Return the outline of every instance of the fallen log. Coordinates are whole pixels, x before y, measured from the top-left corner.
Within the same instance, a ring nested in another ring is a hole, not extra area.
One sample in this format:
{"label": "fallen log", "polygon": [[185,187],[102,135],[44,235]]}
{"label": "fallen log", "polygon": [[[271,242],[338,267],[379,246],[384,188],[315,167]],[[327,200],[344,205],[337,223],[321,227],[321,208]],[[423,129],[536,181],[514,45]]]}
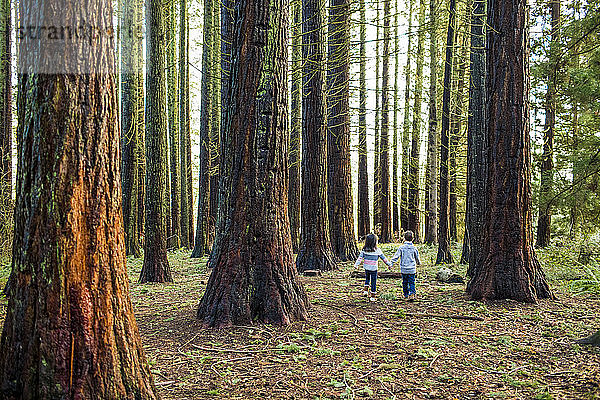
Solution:
{"label": "fallen log", "polygon": [[[378,271],[378,278],[390,278],[401,279],[403,275],[399,272],[383,271]],[[350,275],[350,277],[355,278],[363,278],[366,276],[365,275],[364,271],[360,271],[354,270]]]}

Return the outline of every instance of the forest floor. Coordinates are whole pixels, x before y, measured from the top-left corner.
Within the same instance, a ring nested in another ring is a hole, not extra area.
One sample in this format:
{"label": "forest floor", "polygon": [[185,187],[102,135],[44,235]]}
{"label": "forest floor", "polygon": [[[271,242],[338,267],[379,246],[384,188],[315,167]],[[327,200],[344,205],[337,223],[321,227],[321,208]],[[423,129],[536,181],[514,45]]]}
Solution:
{"label": "forest floor", "polygon": [[[462,284],[442,284],[435,281],[436,266],[427,266],[418,271],[417,282],[418,301],[408,303],[402,299],[401,279],[378,279],[379,300],[372,304],[362,295],[363,281],[349,277],[352,263],[340,264],[340,269],[320,277],[300,277],[311,302],[309,319],[286,327],[250,326],[219,330],[204,329],[194,315],[209,275],[204,259],[190,259],[185,252],[171,252],[170,259],[175,284],[136,284],[142,260],[128,259],[132,298],[144,345],[158,389],[163,399],[197,399],[210,398],[253,399],[263,397],[283,399],[343,399],[363,398],[386,399],[600,399],[600,349],[577,345],[574,340],[588,336],[600,328],[600,291],[593,281],[594,267],[555,264],[564,250],[556,248],[539,255],[558,300],[527,304],[505,301],[483,303],[468,300]],[[430,263],[435,255],[435,248],[420,246],[423,262]],[[392,255],[398,244],[381,246],[386,254]],[[4,318],[6,299],[0,297],[0,322]],[[0,269],[0,285],[8,275]],[[464,266],[458,266],[458,272],[464,274]],[[478,319],[456,319],[465,316]]]}

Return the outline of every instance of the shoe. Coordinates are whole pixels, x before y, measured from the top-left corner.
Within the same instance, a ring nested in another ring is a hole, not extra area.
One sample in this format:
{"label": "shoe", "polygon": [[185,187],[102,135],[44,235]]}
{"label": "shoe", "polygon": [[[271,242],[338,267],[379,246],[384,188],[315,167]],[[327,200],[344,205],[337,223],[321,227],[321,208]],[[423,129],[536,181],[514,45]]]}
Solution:
{"label": "shoe", "polygon": [[408,300],[411,302],[415,301],[415,294],[411,294],[413,295],[409,295]]}
{"label": "shoe", "polygon": [[376,300],[376,292],[371,292],[370,294],[370,298],[369,298],[371,302],[375,302]]}

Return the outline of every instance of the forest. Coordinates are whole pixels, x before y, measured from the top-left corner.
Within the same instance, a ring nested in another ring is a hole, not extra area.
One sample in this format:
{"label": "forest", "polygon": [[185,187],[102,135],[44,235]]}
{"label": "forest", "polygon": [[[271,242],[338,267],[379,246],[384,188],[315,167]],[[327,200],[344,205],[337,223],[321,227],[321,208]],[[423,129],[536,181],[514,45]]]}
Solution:
{"label": "forest", "polygon": [[226,398],[329,399],[599,399],[600,395],[600,8],[599,0],[121,0],[0,0],[0,400],[43,399],[137,400]]}

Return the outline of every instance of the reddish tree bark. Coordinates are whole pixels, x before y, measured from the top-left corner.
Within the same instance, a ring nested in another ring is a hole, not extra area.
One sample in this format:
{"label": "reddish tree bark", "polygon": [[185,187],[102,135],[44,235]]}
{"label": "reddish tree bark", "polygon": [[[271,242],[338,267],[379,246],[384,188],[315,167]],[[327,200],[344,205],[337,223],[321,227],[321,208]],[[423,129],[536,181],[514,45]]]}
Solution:
{"label": "reddish tree bark", "polygon": [[148,25],[147,48],[147,62],[146,109],[146,181],[147,185],[145,207],[146,211],[144,253],[144,261],[139,279],[139,283],[152,282],[173,282],[167,257],[167,214],[166,204],[167,192],[166,188],[167,172],[167,135],[165,77],[165,21],[160,0],[151,0],[147,5],[146,21]]}
{"label": "reddish tree bark", "polygon": [[487,161],[488,166],[487,211],[485,221],[486,255],[482,268],[475,270],[467,291],[473,299],[511,299],[527,302],[535,302],[540,298],[554,298],[533,249],[533,235],[531,211],[531,179],[528,96],[528,22],[527,3],[523,0],[492,0],[488,3],[487,62],[487,110],[489,149]]}
{"label": "reddish tree bark", "polygon": [[313,269],[322,270],[331,270],[336,268],[334,256],[331,250],[328,221],[327,196],[326,117],[324,83],[324,68],[325,64],[324,47],[323,16],[322,11],[325,7],[324,0],[303,0],[303,22],[302,26],[303,34],[303,99],[302,110],[303,114],[302,139],[302,170],[301,237],[300,248],[296,263],[297,267],[300,272]]}
{"label": "reddish tree bark", "polygon": [[213,270],[198,310],[198,317],[208,326],[218,327],[259,322],[281,325],[307,318],[307,298],[297,278],[293,258],[287,211],[287,49],[288,7],[287,0],[235,0],[234,8],[240,11],[235,14],[232,48],[232,56],[224,134],[222,181],[224,189],[231,193],[221,204],[222,217],[219,221],[219,234],[211,260]]}
{"label": "reddish tree bark", "polygon": [[[145,358],[128,292],[121,202],[119,138],[113,38],[100,33],[89,49],[74,40],[65,49],[60,66],[43,62],[56,56],[54,52],[31,53],[25,46],[21,47],[20,57],[29,74],[20,74],[19,145],[15,239],[13,249],[13,280],[8,293],[9,302],[0,345],[0,399],[156,399],[155,390]],[[103,0],[82,3],[51,0],[21,2],[19,13],[25,26],[40,24],[45,26],[62,21],[69,15],[69,24],[90,23],[104,33],[112,29],[112,2]],[[90,61],[88,70],[71,57]]]}
{"label": "reddish tree bark", "polygon": [[328,99],[327,138],[328,204],[329,230],[333,253],[342,261],[355,260],[358,255],[354,230],[354,218],[352,192],[352,181],[350,159],[350,134],[349,83],[350,9],[350,2],[346,0],[330,0],[329,15],[328,61],[327,87]]}

